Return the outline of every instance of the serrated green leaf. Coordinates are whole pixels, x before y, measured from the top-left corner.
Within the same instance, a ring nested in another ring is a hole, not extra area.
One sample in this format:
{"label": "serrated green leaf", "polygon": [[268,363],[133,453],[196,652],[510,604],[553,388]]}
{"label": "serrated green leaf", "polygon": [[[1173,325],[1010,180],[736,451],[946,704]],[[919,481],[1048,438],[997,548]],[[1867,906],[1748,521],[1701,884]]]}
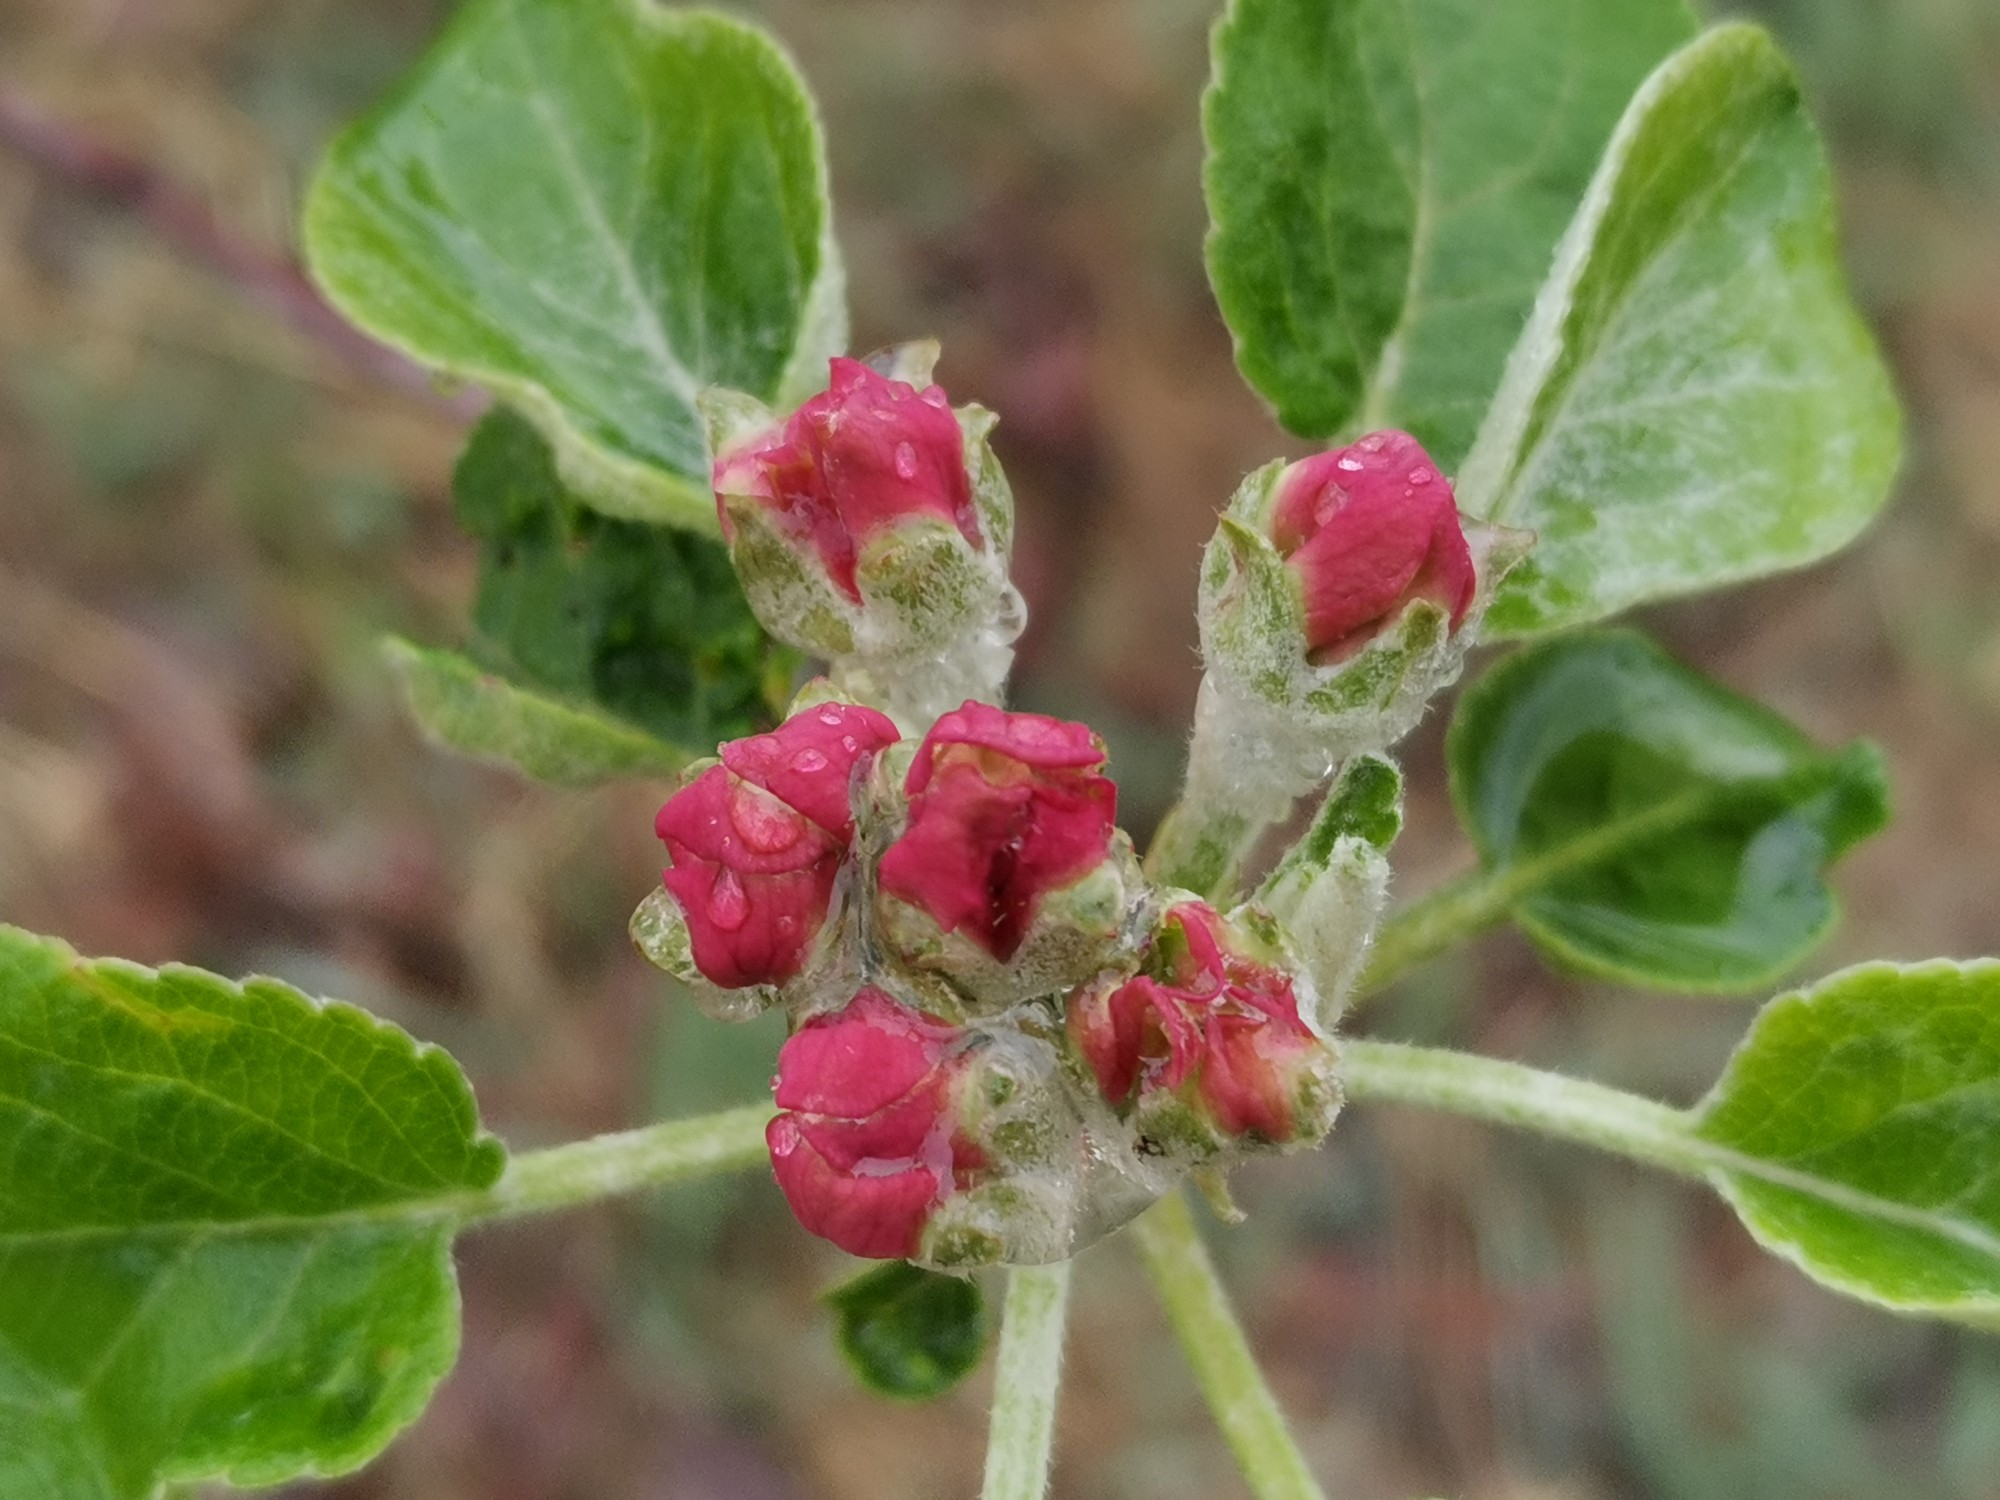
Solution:
{"label": "serrated green leaf", "polygon": [[1214,79],[1204,101],[1210,275],[1245,374],[1295,433],[1324,438],[1351,424],[1409,428],[1450,471],[1467,450],[1561,234],[1631,93],[1658,62],[1695,33],[1683,0],[1233,0],[1213,39]]}
{"label": "serrated green leaf", "polygon": [[1899,1310],[1937,1313],[1991,1324],[2000,1317],[2000,961],[1860,966],[1770,1003],[1695,1116],[1698,1136],[1747,1160],[1745,1168],[1718,1167],[1708,1173],[1759,1241],[1823,1282],[1862,1299]]}
{"label": "serrated green leaf", "polygon": [[418,1413],[456,1355],[459,1313],[449,1250],[454,1204],[498,1179],[505,1153],[480,1130],[468,1084],[448,1056],[349,1006],[319,1004],[272,980],[233,984],[195,969],[81,961],[66,945],[0,926],[0,1227],[0,1495],[52,1500],[134,1500],[155,1495],[162,1482],[216,1477],[247,1485],[347,1470],[368,1459]]}
{"label": "serrated green leaf", "polygon": [[1489,634],[1524,635],[1592,621],[1637,604],[1799,567],[1851,541],[1885,500],[1900,457],[1900,418],[1887,374],[1843,284],[1827,163],[1788,62],[1761,29],[1736,23],[1713,29],[1661,66],[1635,97],[1568,232],[1457,488],[1466,511],[1540,534],[1536,552],[1506,578],[1485,627]]}
{"label": "serrated green leaf", "polygon": [[558,785],[588,785],[618,777],[672,776],[688,763],[691,753],[604,714],[567,704],[513,684],[459,653],[425,648],[393,636],[383,641],[384,654],[399,678],[414,717],[439,742],[461,753],[510,765],[536,779]]}
{"label": "serrated green leaf", "polygon": [[1767,984],[1802,959],[1831,928],[1837,907],[1821,876],[1827,864],[1888,819],[1879,754],[1866,744],[1825,752],[1776,715],[1685,669],[1636,632],[1606,631],[1568,636],[1540,644],[1498,665],[1463,696],[1447,740],[1453,797],[1482,859],[1481,885],[1548,954],[1570,967],[1626,982],[1697,991],[1738,992]]}
{"label": "serrated green leaf", "polygon": [[973,1370],[982,1359],[989,1330],[982,1295],[975,1281],[933,1272],[898,1260],[872,1269],[828,1294],[826,1299],[835,1314],[838,1346],[863,1383],[880,1394],[908,1400],[927,1400],[943,1394]]}
{"label": "serrated green leaf", "polygon": [[715,531],[704,438],[693,404],[701,387],[718,383],[771,400],[812,390],[846,340],[842,280],[827,208],[824,159],[813,104],[790,62],[761,31],[706,11],[664,9],[645,0],[473,0],[395,95],[333,143],[306,202],[305,248],[315,278],[355,323],[431,367],[487,386],[529,414],[552,440],[570,484],[608,513]]}
{"label": "serrated green leaf", "polygon": [[632,774],[668,774],[721,742],[765,729],[786,693],[797,655],[769,640],[749,610],[721,544],[685,532],[607,517],[581,503],[558,476],[549,446],[529,421],[499,407],[475,431],[454,477],[459,519],[482,545],[469,658],[399,644],[389,647],[419,719],[434,736],[467,753],[506,760],[533,776],[569,785]]}

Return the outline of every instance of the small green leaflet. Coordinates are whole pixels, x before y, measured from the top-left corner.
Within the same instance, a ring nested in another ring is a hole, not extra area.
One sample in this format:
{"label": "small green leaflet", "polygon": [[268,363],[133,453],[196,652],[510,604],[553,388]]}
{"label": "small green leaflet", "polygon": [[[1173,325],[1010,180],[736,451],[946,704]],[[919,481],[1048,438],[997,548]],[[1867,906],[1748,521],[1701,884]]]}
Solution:
{"label": "small green leaflet", "polygon": [[0,1495],[50,1500],[143,1500],[165,1482],[217,1477],[244,1486],[346,1471],[366,1461],[419,1412],[456,1355],[459,1311],[449,1247],[459,1207],[499,1178],[505,1152],[480,1130],[469,1086],[448,1056],[349,1006],[317,1003],[273,980],[234,984],[194,969],[82,960],[61,943],[0,926],[0,1205]]}
{"label": "small green leaflet", "polygon": [[1204,101],[1210,276],[1246,379],[1272,402],[1285,426],[1305,437],[1327,437],[1353,425],[1409,428],[1450,472],[1467,451],[1560,236],[1629,97],[1652,68],[1695,33],[1683,0],[1232,0],[1213,38],[1213,80]]}
{"label": "small green leaflet", "polygon": [[470,658],[391,641],[387,648],[420,722],[442,742],[467,753],[505,761],[542,780],[576,785],[622,775],[671,773],[719,743],[766,728],[789,683],[795,655],[769,641],[749,610],[720,543],[684,532],[607,517],[581,504],[557,476],[549,447],[530,423],[499,407],[476,430],[457,470],[454,487],[461,522],[482,544]]}
{"label": "small green leaflet", "polygon": [[1619,981],[1702,992],[1740,992],[1766,985],[1803,959],[1831,928],[1837,909],[1821,873],[1837,855],[1884,826],[1888,813],[1880,756],[1866,744],[1825,752],[1773,713],[1685,669],[1636,632],[1604,631],[1559,637],[1506,659],[1464,694],[1447,745],[1454,800],[1481,856],[1481,882],[1545,952],[1566,965]]}
{"label": "small green leaflet", "polygon": [[402,88],[333,143],[305,205],[305,247],[315,278],[357,325],[439,371],[485,385],[531,416],[554,443],[565,478],[593,504],[612,514],[715,531],[704,440],[693,402],[712,383],[776,401],[800,398],[824,381],[826,358],[845,347],[844,286],[830,225],[822,147],[813,104],[791,64],[763,32],[707,11],[663,9],[647,0],[471,0]]}
{"label": "small green leaflet", "polygon": [[604,714],[565,703],[518,686],[459,653],[422,647],[395,636],[383,640],[383,652],[399,679],[414,717],[438,742],[464,754],[513,766],[531,778],[559,785],[586,785],[621,777],[672,777],[688,763],[689,753]]}
{"label": "small green leaflet", "polygon": [[871,1269],[826,1295],[835,1315],[838,1345],[861,1381],[877,1393],[908,1400],[926,1400],[945,1393],[975,1368],[983,1356],[989,1331],[982,1296],[977,1283],[896,1261]]}
{"label": "small green leaflet", "polygon": [[1537,551],[1504,581],[1486,631],[1519,636],[1590,622],[1638,604],[1803,566],[1848,543],[1883,504],[1900,458],[1900,418],[1889,379],[1843,284],[1826,160],[1788,62],[1761,29],[1735,23],[1716,27],[1662,65],[1633,100],[1567,234],[1457,487],[1466,512],[1539,533]]}
{"label": "small green leaflet", "polygon": [[2000,1324],[2000,962],[1864,964],[1770,1003],[1695,1116],[1698,1137],[1744,1160],[1712,1167],[1707,1173],[1761,1243],[1834,1288],[1890,1308]]}

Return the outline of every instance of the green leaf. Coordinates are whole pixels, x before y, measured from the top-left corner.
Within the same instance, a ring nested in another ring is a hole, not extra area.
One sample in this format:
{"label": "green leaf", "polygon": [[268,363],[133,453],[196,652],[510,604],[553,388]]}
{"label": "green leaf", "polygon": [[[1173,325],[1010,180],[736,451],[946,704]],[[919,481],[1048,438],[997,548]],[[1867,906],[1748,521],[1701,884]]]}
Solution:
{"label": "green leaf", "polygon": [[1210,276],[1247,380],[1273,403],[1286,427],[1306,437],[1328,437],[1357,419],[1366,428],[1403,425],[1450,471],[1469,445],[1563,230],[1632,91],[1658,62],[1695,32],[1683,0],[1233,0],[1214,36],[1213,80],[1205,99]]}
{"label": "green leaf", "polygon": [[419,1412],[456,1355],[459,1316],[450,1252],[454,1205],[499,1178],[504,1151],[480,1131],[469,1086],[448,1056],[349,1006],[316,1003],[272,980],[233,984],[194,969],[80,961],[64,944],[0,926],[0,1236],[0,1495],[52,1500],[139,1500],[164,1482],[217,1477],[248,1486],[348,1470],[367,1460]]}
{"label": "green leaf", "polygon": [[440,743],[468,755],[511,765],[532,778],[558,785],[586,785],[621,777],[671,777],[688,763],[689,753],[604,714],[572,706],[513,684],[457,652],[424,648],[392,636],[383,641],[384,654],[399,677],[414,716]]}
{"label": "green leaf", "polygon": [[989,1330],[979,1287],[970,1280],[929,1271],[898,1260],[873,1269],[829,1293],[826,1299],[835,1314],[838,1345],[862,1382],[880,1394],[910,1400],[926,1400],[943,1394],[967,1375],[982,1359]]}
{"label": "green leaf", "polygon": [[1831,928],[1837,909],[1821,873],[1838,854],[1883,827],[1889,813],[1879,754],[1869,745],[1825,752],[1777,716],[1682,667],[1636,632],[1604,631],[1552,639],[1502,662],[1464,695],[1447,739],[1454,800],[1481,857],[1480,898],[1512,917],[1551,957],[1587,972],[1632,983],[1707,992],[1737,992],[1766,985],[1802,959]]}
{"label": "green leaf", "polygon": [[485,385],[531,415],[553,442],[569,483],[608,513],[715,531],[704,438],[693,404],[701,387],[719,383],[772,401],[810,392],[846,339],[842,278],[830,225],[822,150],[813,104],[790,63],[762,32],[707,11],[662,9],[646,0],[472,0],[397,93],[334,142],[306,201],[305,248],[314,275],[338,308],[364,329],[438,370]]}
{"label": "green leaf", "polygon": [[1570,229],[1458,484],[1466,511],[1540,534],[1536,552],[1505,579],[1485,629],[1516,636],[1592,621],[1637,604],[1801,566],[1851,541],[1886,498],[1900,457],[1900,418],[1888,378],[1843,284],[1827,165],[1789,64],[1761,29],[1734,23],[1715,28],[1663,65],[1634,98]]}
{"label": "green leaf", "polygon": [[532,424],[499,407],[475,431],[454,478],[460,521],[483,544],[470,658],[393,643],[389,649],[419,719],[434,736],[467,753],[506,760],[533,776],[570,785],[628,774],[668,774],[725,740],[764,730],[784,697],[797,656],[769,640],[749,610],[721,544],[685,532],[607,517],[581,503],[558,477],[549,447]]}
{"label": "green leaf", "polygon": [[1695,1116],[1698,1136],[1745,1159],[1743,1168],[1718,1167],[1708,1174],[1762,1244],[1838,1290],[1896,1310],[1937,1313],[1993,1324],[2000,1316],[2000,962],[1859,966],[1770,1003]]}

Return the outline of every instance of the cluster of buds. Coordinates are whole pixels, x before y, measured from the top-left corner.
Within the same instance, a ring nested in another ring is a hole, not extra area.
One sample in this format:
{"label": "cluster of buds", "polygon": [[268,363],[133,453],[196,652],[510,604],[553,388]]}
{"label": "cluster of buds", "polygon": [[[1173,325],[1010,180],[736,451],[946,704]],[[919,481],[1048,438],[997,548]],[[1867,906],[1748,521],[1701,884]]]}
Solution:
{"label": "cluster of buds", "polygon": [[[1244,786],[1277,807],[1344,763],[1317,819],[1250,901],[1223,911],[1192,891],[1149,881],[1121,830],[1103,745],[1085,725],[995,707],[1022,614],[1005,572],[1012,507],[978,408],[953,409],[929,377],[935,346],[909,346],[872,361],[833,360],[828,388],[785,417],[729,392],[706,396],[719,516],[748,599],[770,631],[829,662],[776,731],[731,743],[691,770],[656,818],[670,863],[632,922],[641,949],[723,1019],[784,1007],[792,1028],[779,1056],[768,1145],[777,1181],[802,1224],[851,1253],[949,1267],[1059,1260],[1140,1211],[1184,1175],[1321,1140],[1341,1102],[1330,1028],[1355,978],[1384,900],[1387,846],[1399,827],[1400,777],[1377,755],[1455,670],[1499,574],[1520,549],[1514,534],[1463,525],[1444,479],[1402,433],[1252,476],[1231,507],[1203,568],[1202,625],[1209,668],[1185,805],[1231,838],[1270,820],[1270,806],[1246,810]],[[1207,890],[1228,889],[1229,863],[1159,857],[1162,868]]]}
{"label": "cluster of buds", "polygon": [[[1280,1149],[1319,1140],[1333,1117],[1332,1047],[1316,1023],[1312,989],[1268,917],[1226,921],[1196,902],[1149,888],[1120,829],[1103,746],[1085,726],[971,702],[939,718],[912,752],[882,713],[823,697],[819,686],[774,733],[728,744],[662,806],[655,824],[672,862],[633,922],[640,948],[724,1018],[784,1005],[795,1025],[779,1059],[770,1149],[778,1180],[801,1222],[852,1253],[954,1265],[1057,1260],[1146,1204],[1180,1172],[1235,1151]],[[1164,1024],[1176,1039],[1170,1082],[1201,1114],[1201,1131],[1155,1104],[1153,1048]]]}

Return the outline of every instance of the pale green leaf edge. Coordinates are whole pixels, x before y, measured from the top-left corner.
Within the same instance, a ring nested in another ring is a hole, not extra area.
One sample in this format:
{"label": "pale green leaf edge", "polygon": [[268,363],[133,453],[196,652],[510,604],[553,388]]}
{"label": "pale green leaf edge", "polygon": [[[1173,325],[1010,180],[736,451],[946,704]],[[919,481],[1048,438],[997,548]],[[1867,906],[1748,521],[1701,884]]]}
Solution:
{"label": "pale green leaf edge", "polygon": [[[1727,1162],[1709,1165],[1702,1175],[1729,1205],[1758,1244],[1820,1284],[1868,1304],[1898,1313],[1935,1315],[2000,1332],[2000,1295],[1920,1300],[1890,1297],[1868,1284],[1828,1267],[1800,1240],[1771,1233],[1738,1189],[1738,1177],[1807,1195],[1831,1206],[1948,1239],[1991,1258],[2000,1271],[2000,1236],[1989,1230],[1887,1200],[1747,1155],[1696,1134],[1702,1147],[1744,1163],[1739,1169]],[[1996,1004],[2000,1004],[2000,959],[1936,959],[1912,963],[1872,962],[1843,969],[1810,986],[1773,998],[1759,1014],[1759,1022],[1782,1007],[1811,1006],[1817,997],[1861,979],[1923,978],[1944,973],[1989,980]],[[1695,1132],[1709,1109],[1724,1097],[1739,1064],[1757,1045],[1758,1029],[1754,1024],[1709,1092],[1688,1113]]]}
{"label": "pale green leaf edge", "polygon": [[622,777],[673,777],[695,758],[694,753],[604,713],[566,703],[498,677],[459,652],[421,646],[393,634],[380,640],[381,653],[399,683],[412,716],[433,742],[450,751],[518,770],[527,776],[553,785],[583,787]]}
{"label": "pale green leaf edge", "polygon": [[[707,479],[681,475],[604,447],[571,423],[561,403],[539,382],[434,350],[370,314],[368,298],[351,291],[326,254],[342,204],[339,175],[346,156],[368,137],[378,119],[402,105],[401,88],[376,108],[343,129],[323,154],[306,194],[303,212],[303,249],[307,268],[317,286],[343,316],[372,337],[445,376],[482,386],[526,415],[551,443],[560,477],[592,508],[615,518],[667,525],[719,537],[720,523]],[[622,0],[637,23],[670,37],[710,25],[752,42],[771,80],[791,92],[822,147],[815,153],[821,210],[820,258],[775,398],[784,404],[802,400],[824,385],[824,362],[847,347],[846,273],[834,230],[823,127],[817,104],[792,58],[767,31],[719,12],[695,8],[667,9],[648,0]]]}
{"label": "pale green leaf edge", "polygon": [[[1767,32],[1750,22],[1725,22],[1709,29],[1661,65],[1639,90],[1617,127],[1573,221],[1558,244],[1552,268],[1506,366],[1499,387],[1455,485],[1461,508],[1468,514],[1489,518],[1522,464],[1521,448],[1544,384],[1565,353],[1564,330],[1599,231],[1613,206],[1626,159],[1652,113],[1680,84],[1724,52],[1747,49],[1761,53],[1764,64],[1795,83],[1793,68]],[[1851,303],[1844,309],[1857,348],[1868,351],[1878,385],[1877,414],[1884,425],[1884,480],[1875,509],[1885,500],[1903,451],[1902,415],[1872,335]],[[1867,524],[1865,518],[1843,537],[1776,567],[1757,565],[1705,581],[1705,589],[1806,567],[1848,544]],[[1488,638],[1503,639],[1578,625],[1688,590],[1664,589],[1624,598],[1594,614],[1579,614],[1529,630],[1510,632],[1488,624]],[[1838,238],[1830,194],[1819,231],[1831,254]]]}

